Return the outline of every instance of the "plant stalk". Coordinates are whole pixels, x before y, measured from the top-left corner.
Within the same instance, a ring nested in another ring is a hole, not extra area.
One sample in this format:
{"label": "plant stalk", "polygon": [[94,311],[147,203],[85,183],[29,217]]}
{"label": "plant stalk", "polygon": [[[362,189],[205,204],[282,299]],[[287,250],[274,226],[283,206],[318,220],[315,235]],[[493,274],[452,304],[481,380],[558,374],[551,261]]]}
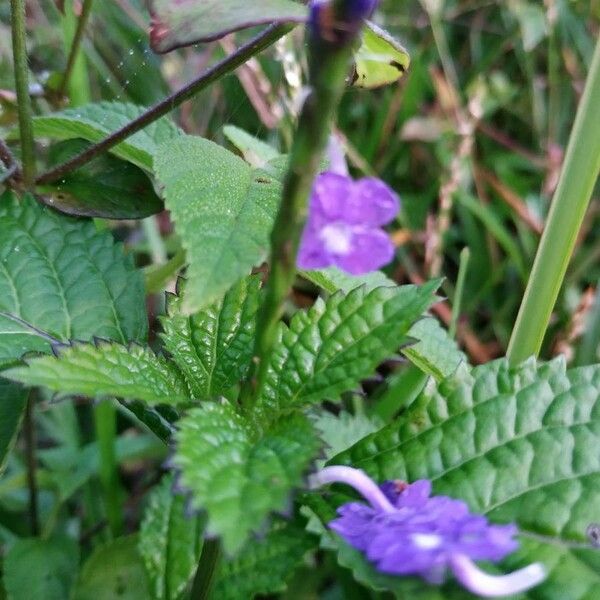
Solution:
{"label": "plant stalk", "polygon": [[27,400],[24,424],[25,447],[27,471],[27,478],[29,493],[29,516],[32,536],[38,536],[40,530],[38,504],[38,491],[36,475],[37,462],[36,457],[36,441],[34,415],[35,403],[31,392]]}
{"label": "plant stalk", "polygon": [[67,90],[71,76],[73,73],[76,65],[84,34],[92,9],[94,0],[84,0],[79,18],[77,20],[77,24],[71,44],[66,68],[58,90],[59,96],[64,96]]}
{"label": "plant stalk", "polygon": [[190,594],[190,600],[208,600],[211,596],[215,581],[219,563],[222,551],[220,542],[215,539],[205,539],[199,561],[198,568],[195,575]]}
{"label": "plant stalk", "polygon": [[11,16],[12,38],[15,85],[17,96],[17,102],[23,169],[23,179],[26,187],[31,188],[35,180],[36,168],[32,118],[33,113],[29,91],[29,72],[26,43],[26,23],[25,0],[11,0]]}
{"label": "plant stalk", "polygon": [[[254,353],[254,371],[242,388],[240,403],[247,409],[251,409],[257,392],[261,387],[267,372],[269,355],[274,344],[285,301],[293,284],[296,273],[296,259],[303,229],[307,218],[309,195],[327,145],[338,105],[344,91],[354,42],[360,31],[360,27],[352,34],[319,31],[317,27],[311,25],[308,29],[309,91],[301,112],[291,152],[289,165],[283,188],[282,201],[271,235],[271,249],[270,272],[263,302],[259,314]],[[353,2],[349,0],[334,0],[331,4],[335,14],[343,18],[345,14],[349,14]]]}
{"label": "plant stalk", "polygon": [[110,134],[103,140],[91,146],[78,155],[42,174],[37,180],[37,184],[45,184],[55,181],[86,164],[97,156],[111,149],[129,137],[170,112],[192,97],[241,65],[254,56],[270,46],[293,29],[293,23],[284,25],[270,26],[257,36],[242,46],[236,51],[208,69],[197,78],[173,94],[159,102],[122,128]]}
{"label": "plant stalk", "polygon": [[538,356],[574,247],[600,171],[600,119],[598,113],[600,105],[600,38],[596,47],[584,92],[577,113],[558,187],[555,194],[525,294],[509,344],[507,355],[511,363],[517,364],[532,356]]}
{"label": "plant stalk", "polygon": [[97,444],[98,443],[100,463],[99,476],[104,498],[106,516],[112,535],[116,538],[121,534],[123,525],[123,517],[121,499],[121,491],[115,445],[117,437],[116,423],[117,413],[112,400],[105,400],[94,406],[94,414]]}
{"label": "plant stalk", "polygon": [[454,297],[451,320],[449,328],[449,334],[451,338],[455,338],[457,331],[458,321],[460,317],[465,288],[465,282],[470,260],[470,248],[464,247],[460,254],[459,268],[456,287]]}

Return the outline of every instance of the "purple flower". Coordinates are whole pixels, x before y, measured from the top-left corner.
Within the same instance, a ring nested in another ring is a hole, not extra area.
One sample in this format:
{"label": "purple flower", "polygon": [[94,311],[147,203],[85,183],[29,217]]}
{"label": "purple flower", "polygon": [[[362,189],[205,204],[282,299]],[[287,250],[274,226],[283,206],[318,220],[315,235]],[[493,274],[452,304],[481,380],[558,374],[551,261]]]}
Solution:
{"label": "purple flower", "polygon": [[299,267],[308,270],[336,266],[353,275],[358,275],[373,271],[390,262],[394,254],[394,245],[381,227],[394,219],[399,209],[399,198],[385,183],[375,178],[366,178],[356,181],[347,176],[331,172],[324,172],[317,177],[310,200],[309,215],[300,246],[298,261]]}
{"label": "purple flower", "polygon": [[494,597],[520,593],[540,583],[546,575],[543,565],[535,563],[505,576],[493,576],[482,571],[475,565],[474,560],[499,561],[518,548],[518,543],[514,538],[518,532],[515,525],[493,525],[483,516],[471,513],[465,502],[445,496],[431,496],[431,481],[422,480],[409,485],[402,482],[386,482],[379,487],[361,470],[341,466],[325,468],[312,478],[312,484],[316,487],[329,483],[345,483],[357,489],[371,504],[352,502],[338,508],[338,517],[329,524],[345,541],[365,554],[368,560],[381,572],[393,575],[416,575],[433,584],[442,584],[449,568],[465,588],[484,597]]}

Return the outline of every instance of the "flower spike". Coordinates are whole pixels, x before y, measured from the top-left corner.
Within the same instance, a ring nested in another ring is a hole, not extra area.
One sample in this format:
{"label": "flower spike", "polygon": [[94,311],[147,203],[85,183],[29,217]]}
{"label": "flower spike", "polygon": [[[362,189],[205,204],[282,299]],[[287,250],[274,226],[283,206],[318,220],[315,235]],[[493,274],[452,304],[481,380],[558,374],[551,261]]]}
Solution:
{"label": "flower spike", "polygon": [[431,496],[431,481],[421,480],[410,484],[400,481],[389,481],[379,486],[362,471],[349,467],[337,466],[325,468],[310,479],[313,487],[331,483],[344,483],[352,486],[366,498],[370,504],[351,502],[338,507],[338,517],[329,523],[329,527],[336,532],[348,543],[362,552],[365,556],[380,572],[392,575],[417,575],[432,584],[444,583],[447,572],[451,571],[465,588],[483,597],[498,597],[522,592],[542,582],[547,577],[543,564],[535,563],[507,575],[495,576],[484,572],[473,562],[480,560],[499,561],[518,548],[518,542],[514,539],[518,532],[516,525],[491,525],[484,516],[472,513],[465,502],[445,496]]}

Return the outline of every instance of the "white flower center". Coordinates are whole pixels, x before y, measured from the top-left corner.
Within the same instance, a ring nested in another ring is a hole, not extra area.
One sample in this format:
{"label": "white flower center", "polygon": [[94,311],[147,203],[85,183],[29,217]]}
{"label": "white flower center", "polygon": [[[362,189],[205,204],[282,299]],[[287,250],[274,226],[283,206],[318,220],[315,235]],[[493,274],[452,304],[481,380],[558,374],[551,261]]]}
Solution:
{"label": "white flower center", "polygon": [[326,250],[330,253],[340,255],[345,255],[349,253],[351,249],[351,245],[352,233],[349,227],[344,224],[335,223],[327,225],[320,231],[319,235],[324,244]]}
{"label": "white flower center", "polygon": [[433,534],[414,534],[410,536],[412,540],[417,547],[425,550],[434,549],[440,546],[442,542],[442,538],[440,536]]}

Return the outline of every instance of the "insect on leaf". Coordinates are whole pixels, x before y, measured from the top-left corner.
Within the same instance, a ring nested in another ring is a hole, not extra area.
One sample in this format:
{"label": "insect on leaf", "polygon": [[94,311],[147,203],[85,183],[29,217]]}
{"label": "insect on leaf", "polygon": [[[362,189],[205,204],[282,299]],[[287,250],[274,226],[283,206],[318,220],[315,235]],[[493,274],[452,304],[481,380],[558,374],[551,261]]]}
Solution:
{"label": "insect on leaf", "polygon": [[362,43],[355,55],[355,70],[352,83],[355,87],[368,88],[375,88],[395,83],[403,76],[410,66],[410,57],[406,49],[388,33],[369,21],[364,30]]}

